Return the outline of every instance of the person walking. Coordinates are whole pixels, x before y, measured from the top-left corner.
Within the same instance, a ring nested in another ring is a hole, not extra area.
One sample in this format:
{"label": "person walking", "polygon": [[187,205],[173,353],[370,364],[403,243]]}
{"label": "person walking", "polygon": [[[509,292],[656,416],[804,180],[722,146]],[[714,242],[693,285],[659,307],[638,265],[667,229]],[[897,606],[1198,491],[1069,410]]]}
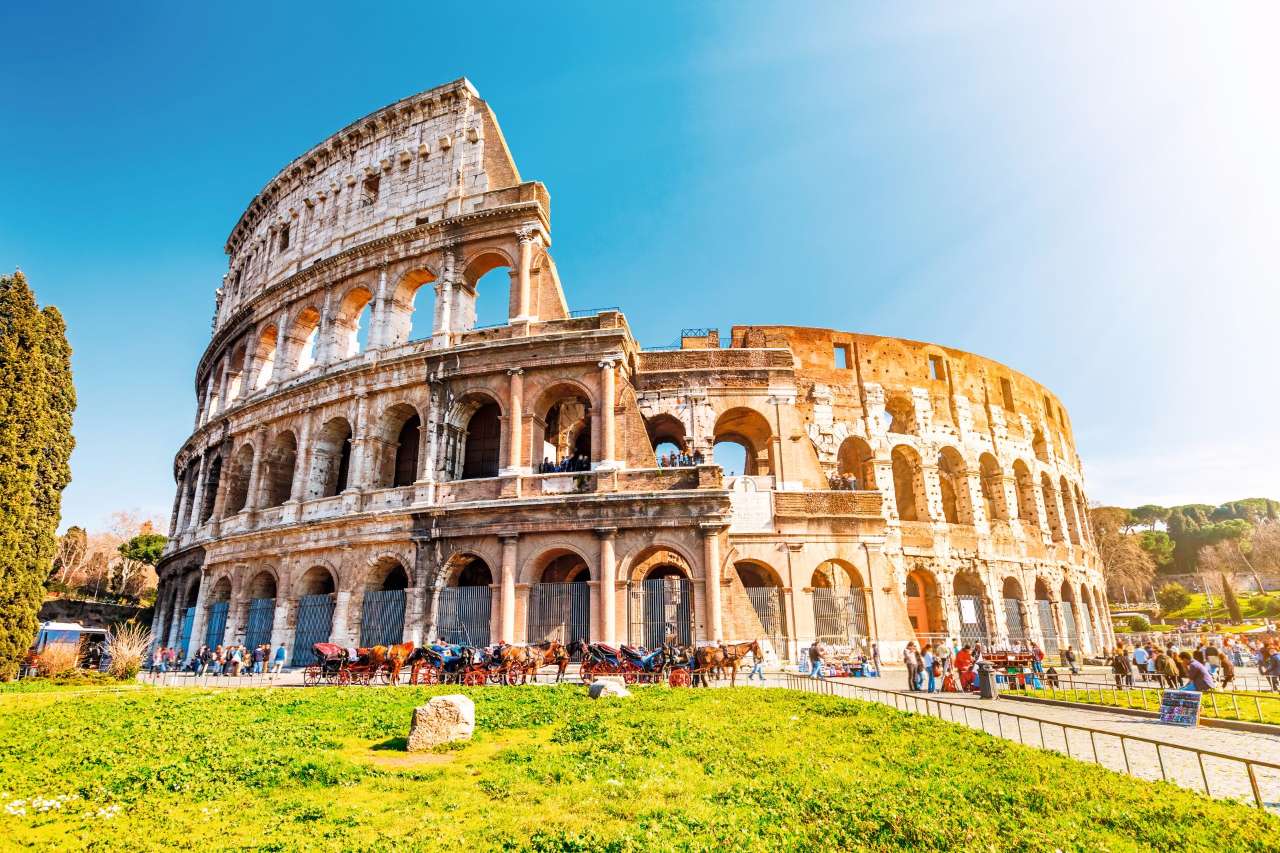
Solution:
{"label": "person walking", "polygon": [[1270,645],[1264,647],[1261,654],[1263,662],[1263,673],[1268,679],[1272,691],[1280,692],[1280,646]]}
{"label": "person walking", "polygon": [[1031,644],[1031,664],[1033,673],[1044,673],[1043,661],[1045,656],[1043,650],[1034,640]]}
{"label": "person walking", "polygon": [[273,673],[278,674],[281,672],[286,660],[286,648],[282,641],[276,649],[272,670]]}
{"label": "person walking", "polygon": [[914,641],[909,641],[905,648],[903,658],[907,671],[908,691],[918,691],[920,687],[920,679],[922,662]]}
{"label": "person walking", "polygon": [[161,646],[157,646],[153,653],[152,660],[152,666],[151,668],[153,673],[165,674],[167,670],[167,657],[165,647]]}
{"label": "person walking", "polygon": [[1068,645],[1061,653],[1062,659],[1065,664],[1073,675],[1078,675],[1080,672],[1077,662],[1077,656],[1072,646]]}
{"label": "person walking", "polygon": [[761,654],[753,652],[753,665],[746,680],[750,682],[757,676],[762,684],[764,681],[763,666],[764,660]]}
{"label": "person walking", "polygon": [[934,669],[938,667],[937,660],[933,652],[932,644],[926,643],[922,650],[921,661],[927,682],[927,692],[932,693],[936,692],[936,678],[938,673]]}
{"label": "person walking", "polygon": [[1145,675],[1149,658],[1147,649],[1140,645],[1134,647],[1132,654],[1132,662],[1133,666],[1128,678],[1129,686],[1133,686],[1133,671],[1136,671],[1139,677],[1145,679]]}
{"label": "person walking", "polygon": [[821,642],[815,641],[809,648],[808,654],[810,663],[810,677],[814,679],[819,679],[822,675],[822,655]]}
{"label": "person walking", "polygon": [[1131,664],[1128,655],[1122,646],[1114,649],[1110,660],[1115,682],[1116,689],[1124,689],[1127,683],[1131,682],[1132,676]]}
{"label": "person walking", "polygon": [[266,652],[263,646],[260,644],[253,649],[253,666],[252,673],[255,675],[261,675],[265,670]]}

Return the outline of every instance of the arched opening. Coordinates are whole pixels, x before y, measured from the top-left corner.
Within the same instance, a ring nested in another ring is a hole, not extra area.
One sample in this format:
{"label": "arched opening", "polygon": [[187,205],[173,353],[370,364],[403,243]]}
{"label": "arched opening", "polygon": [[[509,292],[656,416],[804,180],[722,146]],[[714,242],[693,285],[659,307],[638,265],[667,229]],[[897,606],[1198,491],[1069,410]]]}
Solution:
{"label": "arched opening", "polygon": [[279,506],[290,499],[297,458],[297,442],[293,433],[286,430],[276,435],[263,461],[264,469],[260,475],[265,493],[263,506],[270,507]]}
{"label": "arched opening", "polygon": [[340,360],[352,357],[367,350],[371,308],[373,296],[369,289],[361,286],[348,291],[339,304],[338,309],[331,323],[332,349],[332,359]]}
{"label": "arched opening", "polygon": [[1046,653],[1059,650],[1060,646],[1058,629],[1056,623],[1054,606],[1048,585],[1043,579],[1037,578],[1035,585],[1035,603],[1040,629],[1042,646]]}
{"label": "arched opening", "polygon": [[1025,525],[1039,528],[1039,521],[1035,498],[1034,483],[1029,469],[1025,462],[1019,459],[1014,462],[1013,467],[1017,497],[1018,518]]}
{"label": "arched opening", "polygon": [[655,648],[673,640],[682,646],[691,646],[693,642],[693,610],[694,594],[690,568],[684,557],[669,549],[658,547],[641,552],[632,563],[629,574],[630,642],[648,648]]}
{"label": "arched opening", "polygon": [[754,561],[740,561],[735,563],[735,570],[738,580],[745,591],[746,601],[733,608],[734,614],[740,614],[748,620],[731,633],[744,639],[761,637],[771,641],[775,650],[785,650],[788,633],[782,601],[783,596],[782,585],[777,573],[770,567]]}
{"label": "arched opening", "polygon": [[322,566],[313,566],[299,579],[298,588],[300,594],[295,619],[294,647],[291,660],[293,665],[305,665],[314,662],[312,647],[315,643],[328,642],[331,635],[336,585],[332,572]]}
{"label": "arched opening", "polygon": [[689,454],[684,424],[677,418],[672,415],[664,413],[646,419],[646,429],[657,463],[661,467],[670,467],[679,465]]}
{"label": "arched opening", "polygon": [[255,349],[254,360],[256,367],[256,375],[253,382],[253,390],[259,390],[264,388],[273,380],[278,346],[278,331],[276,325],[272,324],[265,327],[259,335]]}
{"label": "arched opening", "polygon": [[973,516],[968,485],[967,466],[958,451],[951,447],[944,447],[939,454],[938,471],[941,497],[945,520],[951,524],[973,524]]}
{"label": "arched opening", "polygon": [[448,584],[438,592],[437,618],[438,632],[447,642],[472,646],[484,646],[490,642],[493,575],[487,563],[479,557],[472,555],[463,555],[454,561],[456,565],[449,575]]}
{"label": "arched opening", "polygon": [[837,471],[840,476],[842,486],[851,489],[874,490],[876,486],[874,467],[874,455],[868,442],[860,437],[850,436],[842,442],[837,455]]}
{"label": "arched opening", "polygon": [[989,453],[983,453],[980,457],[980,480],[985,512],[988,520],[1009,520],[1009,513],[1005,494],[1003,473],[995,457]]}
{"label": "arched opening", "polygon": [[888,432],[907,435],[915,435],[917,431],[914,406],[910,397],[903,394],[894,394],[887,398],[885,404],[885,412],[888,422]]}
{"label": "arched opening", "polygon": [[210,465],[206,477],[205,488],[203,493],[201,510],[199,518],[201,525],[209,520],[213,513],[221,477],[222,460],[221,456],[216,456]]}
{"label": "arched opening", "polygon": [[387,344],[393,346],[430,337],[433,331],[434,313],[434,287],[426,286],[435,281],[435,275],[427,269],[410,270],[400,281],[387,307]]}
{"label": "arched opening", "polygon": [[505,255],[490,250],[470,260],[464,270],[461,286],[455,288],[455,327],[463,331],[506,324],[514,309],[512,300],[513,280],[513,265]]}
{"label": "arched opening", "polygon": [[[773,443],[773,433],[768,421],[760,412],[744,407],[730,409],[719,416],[714,429],[714,461],[729,474],[736,472],[748,476],[771,476],[776,471]],[[732,449],[733,444],[741,448],[741,468],[735,467],[739,458],[738,453]],[[721,444],[731,445],[722,449]]]}
{"label": "arched opening", "polygon": [[898,445],[892,449],[891,458],[896,504],[899,518],[903,521],[921,521],[927,519],[927,503],[921,461],[915,450],[905,445]]}
{"label": "arched opening", "polygon": [[960,640],[967,643],[981,643],[988,648],[991,643],[990,621],[988,611],[988,598],[984,585],[978,576],[970,572],[961,572],[956,575],[953,586],[959,610],[960,624]]}
{"label": "arched opening", "polygon": [[1061,516],[1056,494],[1052,481],[1047,473],[1042,473],[1041,484],[1042,497],[1053,541],[1057,542],[1064,541]]}
{"label": "arched opening", "polygon": [[419,457],[421,442],[421,422],[417,411],[408,404],[401,403],[389,407],[380,418],[376,433],[379,444],[378,459],[378,469],[375,487],[403,487],[411,485],[418,480]]}
{"label": "arched opening", "polygon": [[1081,649],[1081,643],[1078,618],[1074,592],[1069,582],[1064,580],[1060,589],[1060,603],[1059,603],[1066,643],[1076,649]]}
{"label": "arched opening", "polygon": [[243,367],[246,355],[246,346],[242,344],[234,349],[226,364],[226,370],[224,378],[225,388],[225,399],[229,407],[233,401],[240,397],[244,387]]}
{"label": "arched opening", "polygon": [[230,579],[224,575],[214,585],[210,592],[206,616],[206,633],[203,639],[204,645],[213,648],[224,643],[224,638],[228,617],[232,587]]}
{"label": "arched opening", "polygon": [[537,469],[544,473],[559,471],[590,471],[592,457],[591,438],[592,413],[590,400],[577,389],[568,386],[551,389],[544,394],[536,411],[541,424],[543,441],[539,449],[540,463]]}
{"label": "arched opening", "polygon": [[864,647],[870,642],[866,608],[866,592],[861,574],[850,565],[842,561],[828,560],[819,565],[811,575],[810,586],[816,640],[841,646]]}
{"label": "arched opening", "polygon": [[268,571],[260,571],[249,582],[246,589],[247,597],[247,605],[245,623],[245,646],[251,650],[259,646],[269,646],[272,640],[272,636],[277,588],[275,577]]}
{"label": "arched opening", "polygon": [[184,663],[189,657],[194,623],[201,580],[201,575],[197,572],[187,584],[179,629],[178,647],[181,651],[181,659]]}
{"label": "arched opening", "polygon": [[230,516],[241,512],[246,509],[248,497],[250,479],[254,464],[254,448],[247,444],[240,447],[238,451],[234,454],[228,474],[227,494],[224,512],[224,516]]}
{"label": "arched opening", "polygon": [[1022,587],[1017,578],[1009,577],[1004,580],[1002,590],[1003,594],[1002,599],[1008,641],[1012,644],[1020,644],[1029,643],[1032,639],[1025,610]]}
{"label": "arched opening", "polygon": [[347,489],[350,464],[352,431],[349,422],[343,417],[336,417],[327,421],[317,435],[312,452],[313,459],[308,498],[322,498],[336,496]]}
{"label": "arched opening", "polygon": [[1071,542],[1077,545],[1081,544],[1081,536],[1073,489],[1064,475],[1059,481],[1059,493],[1067,523],[1068,533]]}
{"label": "arched opening", "polygon": [[590,570],[585,560],[574,551],[556,550],[540,558],[542,569],[535,574],[537,581],[530,585],[528,615],[528,642],[536,643],[554,640],[566,644],[575,640],[589,640],[591,636],[591,613]]}
{"label": "arched opening", "polygon": [[465,428],[456,432],[456,441],[462,445],[461,463],[458,467],[458,478],[467,479],[496,477],[499,470],[499,457],[501,446],[501,413],[498,405],[494,402],[475,401],[475,408],[465,422]]}
{"label": "arched opening", "polygon": [[406,590],[409,585],[409,576],[403,565],[395,557],[383,557],[373,565],[366,576],[365,589],[361,604],[361,618],[360,647],[395,644],[402,641],[404,630],[404,618],[406,599]]}
{"label": "arched opening", "polygon": [[320,312],[314,307],[308,306],[299,313],[292,326],[288,336],[291,349],[295,353],[292,366],[295,373],[304,372],[316,364],[319,358],[319,346]]}
{"label": "arched opening", "polygon": [[1032,446],[1033,452],[1037,460],[1048,464],[1049,460],[1048,446],[1043,433],[1038,428],[1033,431]]}
{"label": "arched opening", "polygon": [[943,629],[942,607],[936,577],[930,572],[924,569],[916,568],[907,575],[905,583],[905,593],[908,619],[918,643],[931,642],[941,638]]}

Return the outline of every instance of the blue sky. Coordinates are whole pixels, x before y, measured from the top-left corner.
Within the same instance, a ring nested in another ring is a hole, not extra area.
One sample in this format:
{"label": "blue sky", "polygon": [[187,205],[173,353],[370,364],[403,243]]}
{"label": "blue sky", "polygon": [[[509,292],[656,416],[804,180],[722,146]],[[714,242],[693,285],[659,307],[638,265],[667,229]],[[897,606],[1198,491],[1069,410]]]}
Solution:
{"label": "blue sky", "polygon": [[207,340],[226,236],[250,198],[290,159],[357,117],[408,94],[466,75],[495,109],[525,179],[543,180],[551,189],[555,255],[572,307],[621,306],[643,344],[669,343],[682,327],[774,322],[833,327],[936,341],[1001,360],[1049,385],[1069,406],[1093,499],[1126,504],[1280,496],[1280,403],[1276,333],[1280,312],[1280,120],[1272,91],[1280,75],[1276,6],[986,4],[974,9],[896,4],[382,4],[359,13],[349,4],[7,4],[0,14],[6,44],[0,63],[0,269],[23,268],[42,299],[68,316],[79,396],[72,484],[64,496],[64,522],[98,526],[113,509],[169,514],[172,456],[192,427],[194,366]]}

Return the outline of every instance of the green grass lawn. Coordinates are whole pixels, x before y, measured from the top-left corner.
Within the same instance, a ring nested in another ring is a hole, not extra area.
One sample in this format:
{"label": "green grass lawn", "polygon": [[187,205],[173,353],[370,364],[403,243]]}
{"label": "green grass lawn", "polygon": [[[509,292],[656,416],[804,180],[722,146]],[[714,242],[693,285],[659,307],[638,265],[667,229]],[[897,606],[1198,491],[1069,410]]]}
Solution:
{"label": "green grass lawn", "polygon": [[[1177,624],[1181,619],[1199,619],[1210,618],[1224,622],[1230,618],[1219,590],[1213,593],[1214,608],[1206,611],[1206,596],[1202,593],[1190,593],[1191,601],[1186,608],[1166,614],[1160,621]],[[1266,616],[1266,606],[1268,602],[1280,599],[1278,595],[1273,593],[1266,595],[1238,595],[1241,611],[1246,620],[1261,623]]]}
{"label": "green grass lawn", "polygon": [[[1206,694],[1202,699],[1201,717],[1266,723],[1280,726],[1280,696],[1274,692],[1234,691],[1228,693]],[[1029,690],[1020,692],[1030,696],[1114,707],[1131,708],[1137,710],[1158,711],[1160,700],[1158,690],[1117,690],[1105,689],[1047,690]]]}
{"label": "green grass lawn", "polygon": [[778,690],[637,690],[630,700],[591,702],[580,687],[476,688],[477,730],[473,741],[456,749],[410,755],[402,750],[412,708],[441,688],[384,688],[241,690],[143,689],[121,693],[27,692],[0,695],[0,847],[137,849],[165,847],[299,849],[756,849],[1272,850],[1280,820],[1243,805],[1210,800],[1171,785],[1147,783],[937,720],[876,705]]}

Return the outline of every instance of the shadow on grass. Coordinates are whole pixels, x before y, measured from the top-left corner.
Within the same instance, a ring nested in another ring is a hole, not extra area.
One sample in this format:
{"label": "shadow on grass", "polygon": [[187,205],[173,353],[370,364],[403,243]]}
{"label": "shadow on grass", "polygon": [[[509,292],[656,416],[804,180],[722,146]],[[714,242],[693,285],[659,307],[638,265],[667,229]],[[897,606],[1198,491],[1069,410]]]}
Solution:
{"label": "shadow on grass", "polygon": [[405,752],[407,749],[407,737],[393,737],[379,743],[373,744],[370,749],[376,751],[392,751]]}

